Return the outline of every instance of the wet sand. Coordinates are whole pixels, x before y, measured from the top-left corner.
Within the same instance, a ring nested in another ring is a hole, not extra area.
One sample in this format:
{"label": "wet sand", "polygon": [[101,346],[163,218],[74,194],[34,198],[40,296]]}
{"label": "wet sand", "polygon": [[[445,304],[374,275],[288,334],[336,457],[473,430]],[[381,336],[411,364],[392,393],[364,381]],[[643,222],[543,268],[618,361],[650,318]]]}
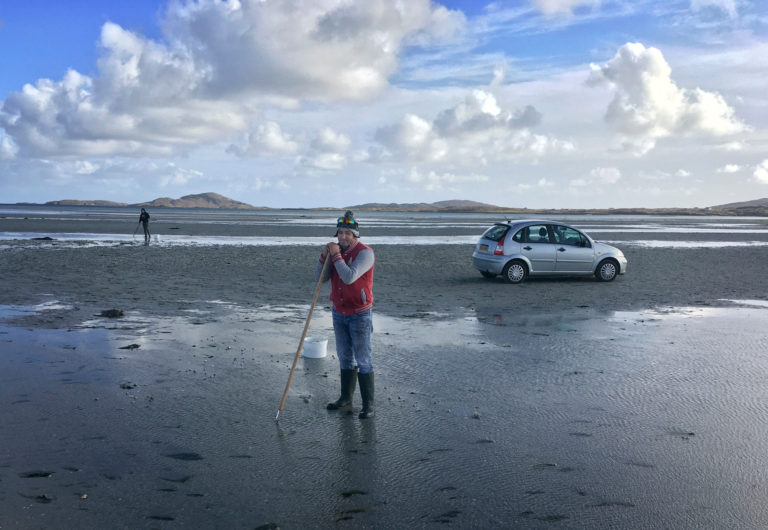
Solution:
{"label": "wet sand", "polygon": [[[0,282],[0,527],[223,528],[653,528],[760,528],[768,526],[768,481],[761,469],[768,447],[765,326],[768,320],[764,287],[768,247],[716,249],[628,249],[629,273],[611,283],[560,279],[532,280],[516,287],[484,279],[470,267],[471,249],[458,245],[416,246],[388,245],[377,248],[374,350],[377,376],[377,416],[371,422],[324,410],[325,403],[336,398],[339,383],[325,286],[309,334],[330,338],[330,355],[323,359],[301,359],[278,424],[274,419],[315,285],[310,276],[318,250],[307,247],[148,247],[127,247],[4,249]],[[120,319],[98,316],[111,307],[125,311]]]}
{"label": "wet sand", "polygon": [[[313,268],[320,250],[310,247],[148,247],[130,245],[107,248],[60,248],[9,250],[2,253],[3,276],[0,280],[4,305],[37,304],[49,296],[72,306],[71,310],[48,313],[35,320],[36,324],[63,327],[77,324],[91,315],[112,306],[159,316],[174,316],[185,310],[211,310],[219,307],[218,301],[242,305],[284,305],[309,303],[314,289]],[[471,265],[472,246],[452,245],[413,246],[403,245],[383,245],[376,248],[375,311],[395,316],[423,312],[453,313],[474,310],[491,313],[513,311],[579,311],[586,308],[604,311],[631,310],[670,306],[721,305],[723,299],[765,299],[766,264],[768,260],[768,247],[713,249],[628,248],[629,273],[610,283],[596,283],[591,277],[580,279],[531,279],[518,286],[508,286],[498,278],[488,282]],[[327,305],[327,290],[320,301]]]}

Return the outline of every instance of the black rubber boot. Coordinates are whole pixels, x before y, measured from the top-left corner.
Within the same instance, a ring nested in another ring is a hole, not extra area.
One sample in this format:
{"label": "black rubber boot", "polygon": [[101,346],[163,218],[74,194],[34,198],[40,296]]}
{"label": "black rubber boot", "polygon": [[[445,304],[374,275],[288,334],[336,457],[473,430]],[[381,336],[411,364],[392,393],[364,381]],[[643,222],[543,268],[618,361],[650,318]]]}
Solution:
{"label": "black rubber boot", "polygon": [[364,374],[359,372],[358,377],[363,406],[359,414],[359,419],[366,419],[374,416],[374,372]]}
{"label": "black rubber boot", "polygon": [[327,410],[336,410],[342,408],[351,406],[356,384],[356,370],[354,369],[350,370],[340,369],[341,394],[338,400],[327,405]]}

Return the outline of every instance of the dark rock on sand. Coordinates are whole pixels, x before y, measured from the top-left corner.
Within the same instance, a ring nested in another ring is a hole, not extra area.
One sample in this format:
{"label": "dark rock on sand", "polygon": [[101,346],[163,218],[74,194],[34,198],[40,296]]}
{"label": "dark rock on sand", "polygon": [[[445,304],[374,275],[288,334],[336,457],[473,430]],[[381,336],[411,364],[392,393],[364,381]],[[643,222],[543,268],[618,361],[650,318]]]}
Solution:
{"label": "dark rock on sand", "polygon": [[34,471],[19,473],[19,478],[47,478],[53,475],[53,471],[38,471]]}
{"label": "dark rock on sand", "polygon": [[177,453],[166,455],[167,457],[179,460],[190,461],[202,460],[204,458],[197,453],[187,452]]}

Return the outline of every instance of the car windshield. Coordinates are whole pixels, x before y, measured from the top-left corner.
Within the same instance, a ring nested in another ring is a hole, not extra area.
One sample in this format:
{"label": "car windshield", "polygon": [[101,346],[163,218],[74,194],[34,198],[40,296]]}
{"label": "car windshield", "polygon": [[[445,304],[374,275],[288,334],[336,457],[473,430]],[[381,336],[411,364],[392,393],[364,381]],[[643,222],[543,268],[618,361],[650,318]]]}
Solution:
{"label": "car windshield", "polygon": [[508,225],[497,224],[490,228],[484,233],[482,237],[489,240],[494,241],[500,241],[506,234],[509,229]]}

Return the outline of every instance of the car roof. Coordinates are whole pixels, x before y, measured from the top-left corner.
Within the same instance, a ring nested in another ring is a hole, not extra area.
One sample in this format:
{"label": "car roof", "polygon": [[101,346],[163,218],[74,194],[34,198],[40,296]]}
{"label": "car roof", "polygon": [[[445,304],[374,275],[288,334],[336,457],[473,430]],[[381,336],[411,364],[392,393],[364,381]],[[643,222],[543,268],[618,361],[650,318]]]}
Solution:
{"label": "car roof", "polygon": [[567,226],[571,226],[564,223],[556,221],[543,219],[521,219],[517,220],[508,220],[504,222],[495,223],[498,224],[513,226],[520,226],[532,224],[555,224]]}
{"label": "car roof", "polygon": [[497,222],[496,225],[504,226],[508,226],[512,229],[516,230],[530,225],[545,224],[552,224],[567,227],[578,231],[584,234],[583,230],[563,222],[544,219],[520,219],[514,220],[507,220],[504,222]]}

